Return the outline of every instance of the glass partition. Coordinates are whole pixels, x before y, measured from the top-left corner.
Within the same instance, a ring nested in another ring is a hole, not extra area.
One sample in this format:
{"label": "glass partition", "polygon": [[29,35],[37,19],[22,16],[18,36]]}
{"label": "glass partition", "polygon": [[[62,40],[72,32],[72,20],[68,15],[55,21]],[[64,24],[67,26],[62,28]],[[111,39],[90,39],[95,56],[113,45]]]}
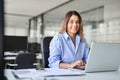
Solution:
{"label": "glass partition", "polygon": [[82,1],[76,0],[75,1],[71,1],[71,2],[61,6],[57,8],[52,10],[45,13],[43,17],[45,18],[43,20],[44,24],[44,30],[43,28],[44,34],[43,33],[44,37],[46,35],[50,35],[54,36],[60,29],[62,21],[66,13],[71,10],[75,10],[79,12],[83,20],[84,24],[84,31],[85,37],[87,40],[89,44],[93,41],[97,41],[99,40],[96,34],[97,32],[98,25],[101,23],[104,23],[104,6],[99,6],[94,8],[88,9],[90,10],[85,10],[83,11],[81,7],[81,3],[80,2]]}
{"label": "glass partition", "polygon": [[41,33],[41,29],[42,23],[41,16],[37,17],[36,17],[29,20],[29,30],[28,43],[28,48],[30,52],[34,52],[37,53],[41,52],[40,47]]}
{"label": "glass partition", "polygon": [[[100,1],[100,4],[97,2],[93,0],[90,1],[89,3],[85,1],[75,0],[74,0],[65,4],[50,10],[40,15],[43,18],[41,24],[42,22],[42,31],[40,36],[53,36],[57,33],[59,32],[60,28],[63,18],[67,12],[71,10],[75,10],[79,12],[82,17],[82,18],[84,22],[84,32],[85,38],[86,38],[89,45],[90,45],[90,43],[94,41],[99,42],[114,42],[119,43],[120,41],[120,10],[119,11],[120,6],[119,3],[120,1],[114,1],[114,3],[111,1]],[[83,7],[85,6],[90,6],[88,7]],[[91,5],[94,4],[95,4],[95,6]],[[40,16],[35,16],[38,17]]]}
{"label": "glass partition", "polygon": [[[98,4],[97,2],[91,1],[88,5],[88,2],[85,2],[85,4],[83,0],[83,2],[78,0],[74,0],[64,5],[58,7],[52,10],[45,13],[44,12],[43,19],[44,25],[43,32],[44,32],[43,36],[48,35],[52,35],[54,36],[59,31],[63,18],[67,12],[71,10],[75,10],[79,12],[82,17],[82,18],[84,22],[84,32],[85,38],[86,38],[89,45],[90,45],[90,43],[94,41],[99,42],[110,42],[119,43],[120,41],[120,10],[119,11],[120,6],[118,2],[120,2],[120,1],[115,1],[113,5],[112,2],[105,2],[108,4],[103,3],[103,1],[99,1],[103,4]],[[94,7],[91,5],[95,3],[98,6]],[[86,6],[90,6],[88,10],[86,7],[82,7],[86,5]],[[81,4],[84,3],[84,5]]]}

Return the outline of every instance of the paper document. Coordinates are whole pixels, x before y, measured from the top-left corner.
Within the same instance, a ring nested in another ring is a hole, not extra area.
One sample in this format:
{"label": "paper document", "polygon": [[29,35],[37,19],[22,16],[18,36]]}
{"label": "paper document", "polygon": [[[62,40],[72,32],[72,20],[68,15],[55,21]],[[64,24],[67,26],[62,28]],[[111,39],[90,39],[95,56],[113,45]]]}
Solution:
{"label": "paper document", "polygon": [[34,76],[32,74],[36,73],[36,69],[18,69],[20,70],[16,70],[12,71],[13,75],[18,78],[31,78],[31,76]]}
{"label": "paper document", "polygon": [[43,77],[48,77],[61,76],[80,76],[85,74],[86,73],[82,71],[77,69],[60,69],[52,68],[48,68],[44,70],[27,69],[15,70],[14,69],[13,74],[18,78],[31,78],[33,80],[38,80]]}
{"label": "paper document", "polygon": [[83,75],[86,73],[81,70],[75,69],[44,69],[46,70],[38,75],[43,76],[73,76],[71,75],[76,76],[80,75],[78,76]]}

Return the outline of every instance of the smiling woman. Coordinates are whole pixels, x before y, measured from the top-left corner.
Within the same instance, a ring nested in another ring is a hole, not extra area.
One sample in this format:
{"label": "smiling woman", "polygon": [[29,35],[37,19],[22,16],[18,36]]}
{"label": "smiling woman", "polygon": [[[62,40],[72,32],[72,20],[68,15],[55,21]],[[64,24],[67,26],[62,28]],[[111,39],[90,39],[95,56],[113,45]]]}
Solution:
{"label": "smiling woman", "polygon": [[67,12],[63,20],[63,22],[61,28],[61,29],[58,34],[56,34],[53,38],[50,43],[50,55],[48,60],[49,62],[49,67],[60,68],[81,68],[79,67],[84,66],[87,60],[88,55],[89,51],[89,48],[86,41],[85,37],[83,35],[83,23],[82,18],[78,12],[76,11],[70,11],[68,12]]}
{"label": "smiling woman", "polygon": [[3,41],[2,43],[3,39],[3,33],[4,29],[3,31],[4,26],[4,22],[3,17],[4,19],[3,14],[3,0],[0,0],[0,79],[3,80],[4,80],[3,73],[4,66],[3,59]]}

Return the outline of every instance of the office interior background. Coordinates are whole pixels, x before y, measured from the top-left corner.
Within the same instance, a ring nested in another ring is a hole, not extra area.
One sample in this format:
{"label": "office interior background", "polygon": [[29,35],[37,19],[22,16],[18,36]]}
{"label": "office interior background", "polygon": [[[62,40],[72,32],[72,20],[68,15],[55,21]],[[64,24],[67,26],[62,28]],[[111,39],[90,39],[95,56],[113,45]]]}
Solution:
{"label": "office interior background", "polygon": [[[6,0],[4,1],[5,5],[4,4],[5,8],[5,24],[4,33],[5,37],[9,37],[11,36],[15,37],[15,41],[11,42],[11,43],[16,46],[25,45],[20,47],[22,47],[29,51],[37,53],[39,53],[41,52],[40,47],[41,38],[45,36],[54,36],[57,32],[58,34],[64,15],[65,17],[66,12],[67,12],[71,10],[75,10],[79,12],[82,17],[84,24],[84,30],[85,38],[86,38],[89,45],[89,47],[92,41],[101,42],[109,42],[120,43],[120,0],[75,0]],[[25,37],[23,41],[22,38],[21,38],[21,42],[16,42],[17,37]],[[9,50],[11,49],[7,49],[5,50]],[[16,44],[19,43],[21,44]]]}

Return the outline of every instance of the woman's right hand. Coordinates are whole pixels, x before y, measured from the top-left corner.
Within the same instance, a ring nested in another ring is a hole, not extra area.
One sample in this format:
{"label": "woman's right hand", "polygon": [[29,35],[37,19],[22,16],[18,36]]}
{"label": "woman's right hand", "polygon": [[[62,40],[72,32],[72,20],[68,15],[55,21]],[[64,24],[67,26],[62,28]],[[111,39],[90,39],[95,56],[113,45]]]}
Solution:
{"label": "woman's right hand", "polygon": [[85,62],[82,61],[82,60],[78,60],[70,64],[70,68],[80,68],[81,66],[85,66]]}

